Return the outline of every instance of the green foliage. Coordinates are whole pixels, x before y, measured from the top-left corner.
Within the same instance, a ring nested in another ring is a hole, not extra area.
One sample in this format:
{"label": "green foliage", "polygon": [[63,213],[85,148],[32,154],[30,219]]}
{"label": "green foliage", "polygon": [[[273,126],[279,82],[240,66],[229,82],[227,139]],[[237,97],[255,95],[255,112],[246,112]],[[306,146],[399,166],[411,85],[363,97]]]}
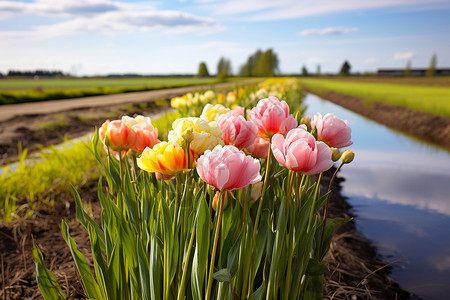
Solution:
{"label": "green foliage", "polygon": [[429,68],[427,70],[426,75],[430,77],[433,77],[435,75],[437,64],[437,57],[434,53],[431,59]]}
{"label": "green foliage", "polygon": [[206,63],[205,62],[201,62],[199,65],[199,67],[198,71],[197,76],[202,77],[209,77],[209,74]]}
{"label": "green foliage", "polygon": [[[306,86],[314,91],[323,92],[332,91],[355,96],[372,101],[384,102],[434,114],[450,117],[450,88],[443,86],[421,85],[396,84],[397,82],[401,83],[401,81],[393,81],[389,83],[363,82],[353,82],[336,79],[324,79],[302,78],[300,81],[302,85]],[[421,80],[427,80],[426,78]]]}
{"label": "green foliage", "polygon": [[217,68],[217,78],[221,81],[223,81],[232,74],[231,66],[231,62],[230,60],[223,57],[221,57],[218,63]]}
{"label": "green foliage", "polygon": [[407,77],[409,77],[411,72],[411,61],[409,60],[406,65],[404,72],[404,76]]}
{"label": "green foliage", "polygon": [[308,71],[305,65],[302,67],[301,74],[301,75],[305,77],[308,76]]}
{"label": "green foliage", "polygon": [[345,60],[340,69],[339,74],[343,76],[347,76],[350,75],[351,66],[347,60]]}
{"label": "green foliage", "polygon": [[36,267],[36,273],[37,281],[43,297],[46,300],[60,300],[65,298],[60,286],[54,277],[48,269],[44,265],[44,259],[42,254],[38,247],[33,243],[33,259],[35,263]]}
{"label": "green foliage", "polygon": [[274,76],[278,70],[278,66],[279,62],[277,55],[272,49],[269,49],[265,51],[258,50],[252,55],[248,58],[246,63],[241,67],[240,71],[240,75],[248,77],[254,76],[267,77]]}

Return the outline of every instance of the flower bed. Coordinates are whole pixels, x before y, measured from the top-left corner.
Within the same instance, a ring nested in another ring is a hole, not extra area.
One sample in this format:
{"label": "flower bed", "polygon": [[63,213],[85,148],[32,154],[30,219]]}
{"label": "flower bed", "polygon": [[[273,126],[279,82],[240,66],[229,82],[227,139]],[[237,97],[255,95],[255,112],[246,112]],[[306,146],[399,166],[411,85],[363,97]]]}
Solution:
{"label": "flower bed", "polygon": [[[288,103],[270,95],[275,93],[288,98],[289,92],[295,91],[295,81],[268,82],[268,87],[255,91],[238,90],[225,96],[214,95],[211,99],[219,103],[199,109],[206,103],[193,101],[188,105],[175,105],[185,117],[174,121],[167,142],[159,142],[157,130],[149,118],[139,117],[106,122],[94,138],[94,153],[105,173],[108,189],[104,192],[99,181],[98,196],[102,206],[102,217],[99,225],[84,211],[80,198],[74,189],[78,219],[88,230],[92,248],[95,276],[69,233],[67,222],[62,221],[62,232],[75,261],[88,297],[98,299],[210,299],[227,298],[250,299],[322,299],[324,274],[328,268],[322,261],[329,248],[334,226],[346,219],[326,219],[328,192],[319,197],[319,185],[323,172],[331,168],[333,161],[342,160],[336,172],[345,164],[353,161],[353,152],[346,150],[342,155],[338,147],[350,146],[350,130],[345,122],[331,114],[300,119],[301,114],[291,115]],[[39,285],[45,299],[64,298],[62,291],[52,274],[43,265],[42,254],[36,246],[34,253]],[[98,152],[97,143],[104,143],[105,153]],[[260,97],[264,97],[251,109],[246,109]],[[318,215],[321,206],[325,207],[323,216]],[[196,96],[192,95],[185,98],[186,103]],[[200,115],[188,118],[186,114]]]}

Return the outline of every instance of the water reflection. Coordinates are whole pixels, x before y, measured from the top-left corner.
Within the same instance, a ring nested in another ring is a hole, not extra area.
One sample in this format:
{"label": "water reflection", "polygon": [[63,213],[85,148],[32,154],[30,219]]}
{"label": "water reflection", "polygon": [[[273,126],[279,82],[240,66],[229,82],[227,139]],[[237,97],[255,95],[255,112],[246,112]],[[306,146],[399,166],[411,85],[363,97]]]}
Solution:
{"label": "water reflection", "polygon": [[306,114],[312,115],[319,111],[322,115],[331,112],[346,120],[352,128],[352,139],[354,143],[351,148],[357,155],[352,164],[343,168],[341,174],[346,180],[343,185],[343,192],[358,215],[356,221],[358,229],[379,247],[383,255],[387,256],[389,261],[403,258],[391,276],[406,289],[410,290],[427,299],[446,299],[450,293],[450,243],[449,235],[450,223],[450,156],[448,152],[431,147],[364,118],[313,95],[308,95],[305,100],[308,107]]}

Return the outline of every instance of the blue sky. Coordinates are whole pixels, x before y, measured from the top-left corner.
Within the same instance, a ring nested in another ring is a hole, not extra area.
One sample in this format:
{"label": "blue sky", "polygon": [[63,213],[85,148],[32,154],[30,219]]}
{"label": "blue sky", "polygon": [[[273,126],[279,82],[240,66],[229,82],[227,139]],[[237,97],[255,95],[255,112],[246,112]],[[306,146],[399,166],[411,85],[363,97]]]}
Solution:
{"label": "blue sky", "polygon": [[433,54],[437,55],[439,67],[450,67],[450,0],[378,0],[374,1],[344,0],[176,0],[169,1],[115,0],[23,0],[19,1],[0,1],[0,72],[4,73],[11,69],[20,70],[46,69],[61,70],[79,75],[103,75],[113,73],[165,74],[196,73],[200,62],[205,61],[211,73],[215,73],[218,60],[223,56],[231,60],[233,71],[237,72],[246,59],[258,49],[273,48],[279,57],[281,73],[299,73],[304,64],[310,72],[316,72],[318,64],[323,72],[337,73],[344,60],[349,60],[353,71],[375,71],[379,68],[404,68],[409,59],[413,68],[427,68]]}

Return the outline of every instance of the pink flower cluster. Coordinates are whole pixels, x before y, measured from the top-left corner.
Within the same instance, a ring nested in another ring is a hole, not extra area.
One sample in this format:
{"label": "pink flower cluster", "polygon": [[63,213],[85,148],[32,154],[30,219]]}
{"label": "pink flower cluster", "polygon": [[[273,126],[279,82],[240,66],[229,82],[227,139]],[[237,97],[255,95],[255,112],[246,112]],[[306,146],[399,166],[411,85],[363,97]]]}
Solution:
{"label": "pink flower cluster", "polygon": [[270,147],[274,156],[279,163],[292,171],[299,172],[309,175],[316,174],[328,170],[333,164],[331,147],[343,147],[351,145],[351,129],[347,126],[347,122],[340,119],[332,114],[328,114],[323,117],[318,113],[314,118],[311,125],[317,130],[318,141],[308,130],[305,125],[298,126],[297,120],[289,113],[289,108],[286,102],[274,97],[269,97],[258,102],[257,106],[247,112],[249,121],[244,118],[244,109],[240,106],[220,116],[217,122],[221,130],[224,142],[227,146],[217,146],[212,151],[208,151],[197,160],[197,172],[204,181],[220,190],[230,190],[239,189],[258,182],[262,179],[259,173],[260,165],[258,160],[245,155],[242,149],[258,158],[267,158]]}

